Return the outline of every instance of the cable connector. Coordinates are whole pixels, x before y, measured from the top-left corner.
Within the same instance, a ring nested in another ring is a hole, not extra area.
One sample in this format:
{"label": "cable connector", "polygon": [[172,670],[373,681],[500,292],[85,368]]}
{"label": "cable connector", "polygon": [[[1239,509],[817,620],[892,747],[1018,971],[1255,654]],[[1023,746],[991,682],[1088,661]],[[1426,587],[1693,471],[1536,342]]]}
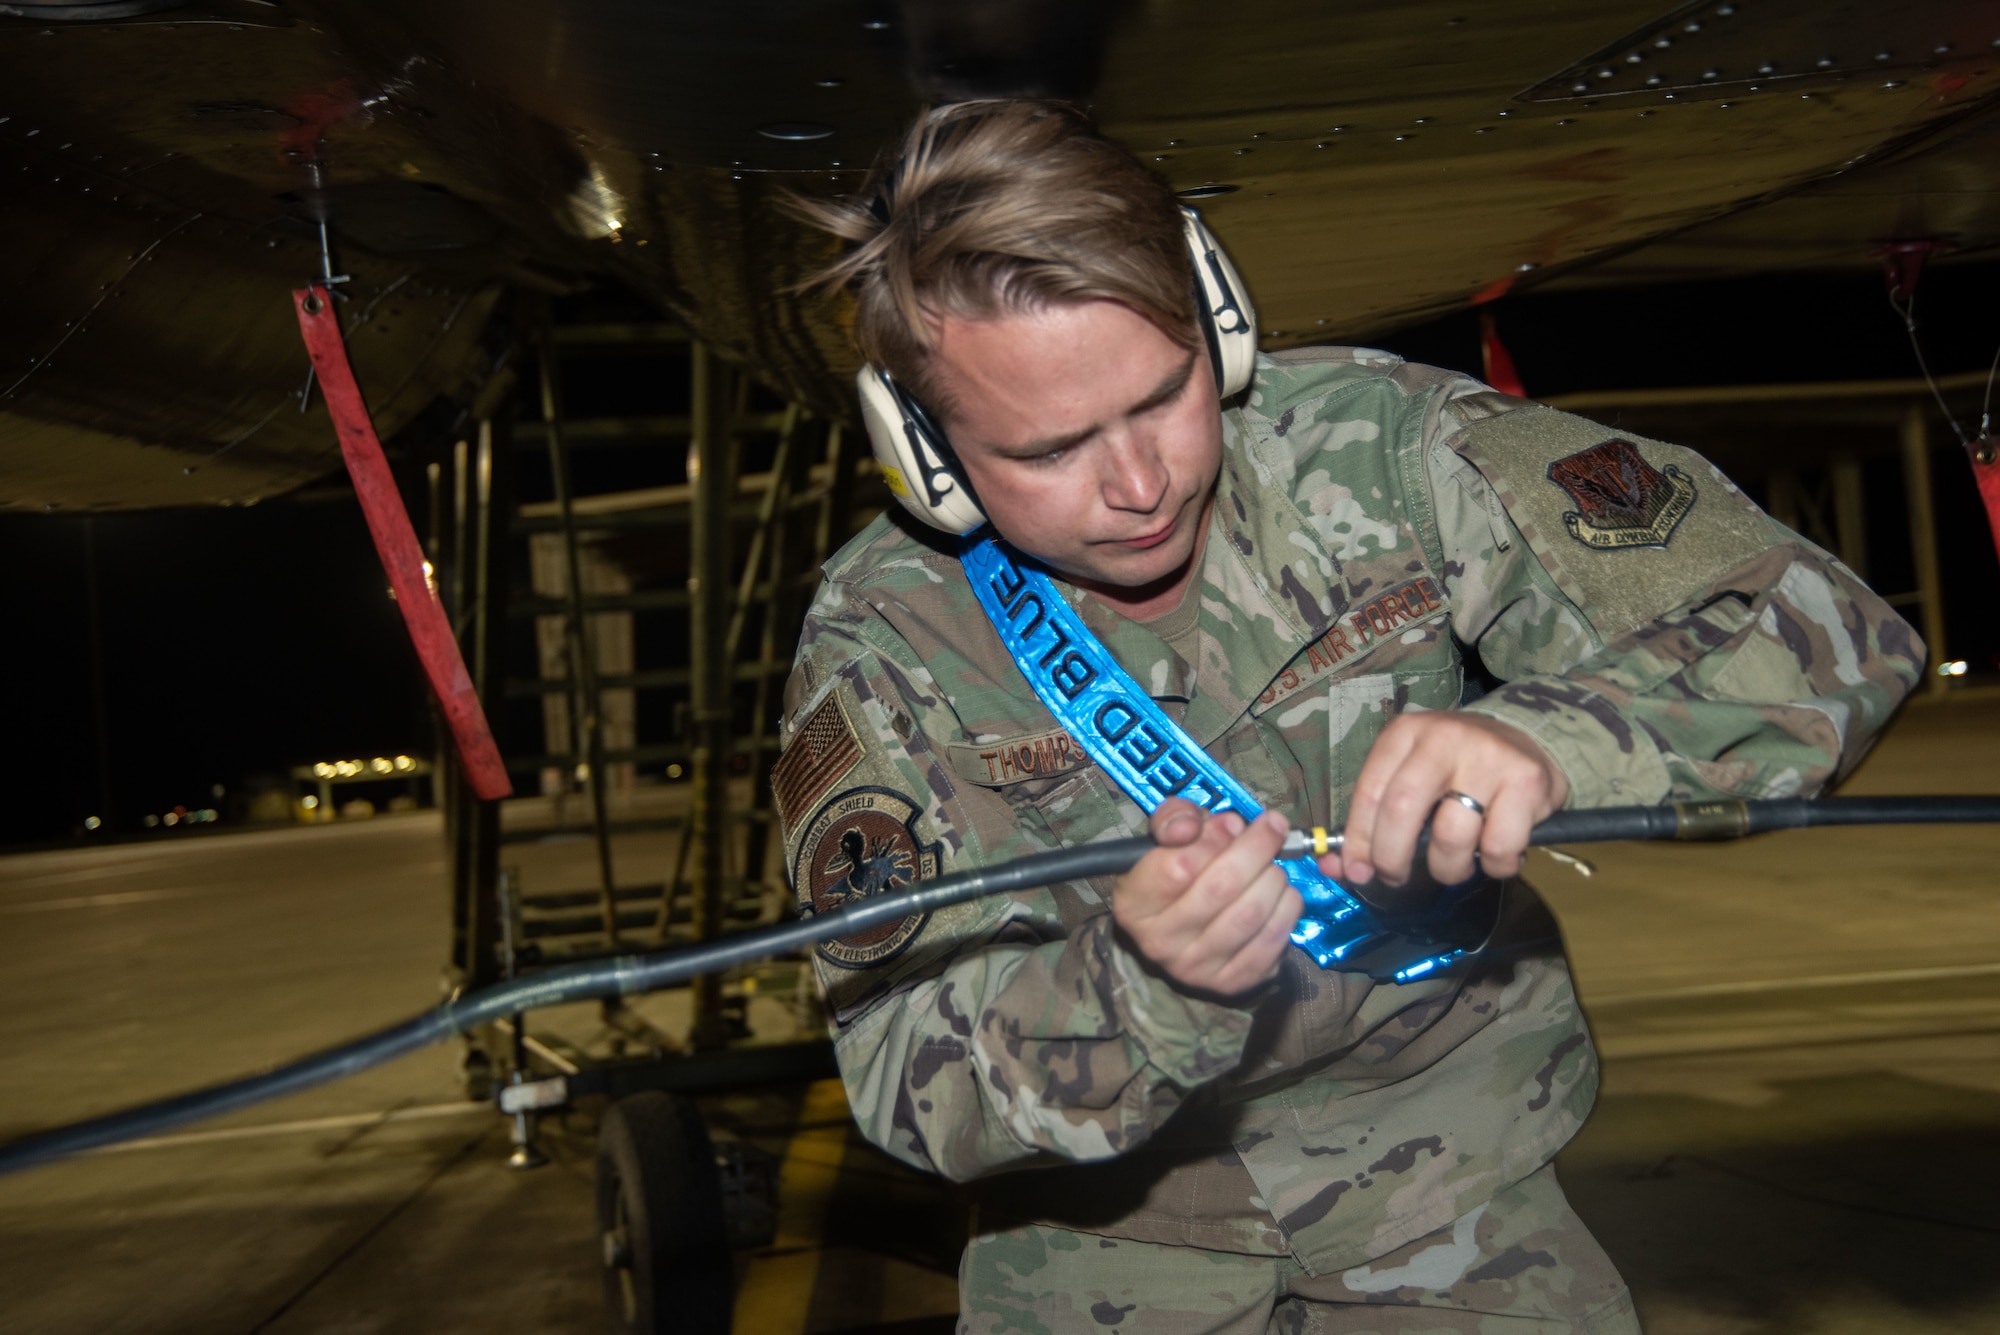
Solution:
{"label": "cable connector", "polygon": [[1281,847],[1281,856],[1287,858],[1318,856],[1340,852],[1344,842],[1344,833],[1315,826],[1308,829],[1294,829],[1287,834]]}

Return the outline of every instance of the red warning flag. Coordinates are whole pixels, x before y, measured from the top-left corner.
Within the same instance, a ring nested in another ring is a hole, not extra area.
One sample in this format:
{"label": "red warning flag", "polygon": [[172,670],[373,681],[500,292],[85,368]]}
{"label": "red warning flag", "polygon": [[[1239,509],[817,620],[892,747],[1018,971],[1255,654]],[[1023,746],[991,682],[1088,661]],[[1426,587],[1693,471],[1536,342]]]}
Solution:
{"label": "red warning flag", "polygon": [[1493,313],[1490,309],[1482,307],[1479,312],[1482,362],[1485,382],[1502,393],[1521,398],[1528,396],[1508,350],[1498,334]]}
{"label": "red warning flag", "polygon": [[[1997,554],[2000,554],[2000,459],[1987,452],[1994,450],[1996,442],[1989,437],[1981,437],[1971,452],[1971,466],[1982,498]],[[1981,455],[1986,455],[1989,461],[1981,462]]]}
{"label": "red warning flag", "polygon": [[346,464],[377,551],[420,660],[446,718],[468,782],[478,797],[491,801],[510,795],[512,788],[486,718],[445,615],[425,578],[423,555],[349,362],[343,336],[326,288],[316,284],[293,291],[301,332],[339,438]]}

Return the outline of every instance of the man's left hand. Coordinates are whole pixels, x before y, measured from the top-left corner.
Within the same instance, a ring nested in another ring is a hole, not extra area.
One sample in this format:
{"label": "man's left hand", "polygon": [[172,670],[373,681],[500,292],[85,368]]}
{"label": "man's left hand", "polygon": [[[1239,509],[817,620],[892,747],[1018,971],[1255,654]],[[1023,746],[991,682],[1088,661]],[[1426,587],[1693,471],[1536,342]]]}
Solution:
{"label": "man's left hand", "polygon": [[[1405,714],[1392,721],[1376,740],[1361,771],[1347,817],[1343,850],[1320,859],[1321,868],[1334,878],[1361,886],[1378,875],[1392,887],[1408,881],[1419,832],[1431,821],[1428,867],[1432,877],[1449,885],[1469,880],[1477,869],[1497,878],[1518,874],[1532,827],[1562,807],[1568,795],[1567,778],[1535,741],[1520,729],[1478,713],[1443,711]],[[1455,799],[1443,800],[1451,793],[1463,793],[1484,808],[1483,815]]]}

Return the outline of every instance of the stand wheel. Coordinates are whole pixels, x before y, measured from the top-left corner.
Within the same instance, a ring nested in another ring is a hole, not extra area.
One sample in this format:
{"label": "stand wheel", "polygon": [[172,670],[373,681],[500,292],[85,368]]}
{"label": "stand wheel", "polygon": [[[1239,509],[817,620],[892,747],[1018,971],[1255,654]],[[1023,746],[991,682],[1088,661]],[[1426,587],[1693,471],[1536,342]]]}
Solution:
{"label": "stand wheel", "polygon": [[610,1332],[614,1335],[729,1335],[733,1303],[733,1270],[725,1229],[721,1188],[713,1150],[696,1108],[688,1099],[647,1091],[618,1101],[607,1110],[599,1130],[596,1157],[596,1195]]}

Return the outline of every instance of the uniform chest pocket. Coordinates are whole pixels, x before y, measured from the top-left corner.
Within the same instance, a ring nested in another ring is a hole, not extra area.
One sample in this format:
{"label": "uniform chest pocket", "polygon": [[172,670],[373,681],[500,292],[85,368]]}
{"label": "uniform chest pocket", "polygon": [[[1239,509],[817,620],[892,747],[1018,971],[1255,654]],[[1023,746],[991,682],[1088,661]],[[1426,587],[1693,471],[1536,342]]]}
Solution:
{"label": "uniform chest pocket", "polygon": [[1023,816],[1047,829],[1053,843],[1070,846],[1144,833],[1147,827],[1147,816],[1109,780],[1102,770],[1093,765],[1052,781],[1019,786],[1006,794],[1017,810],[1026,807]]}
{"label": "uniform chest pocket", "polygon": [[1387,672],[1334,679],[1326,693],[1326,742],[1329,758],[1329,778],[1334,820],[1342,820],[1359,772],[1376,738],[1396,712],[1396,677]]}

